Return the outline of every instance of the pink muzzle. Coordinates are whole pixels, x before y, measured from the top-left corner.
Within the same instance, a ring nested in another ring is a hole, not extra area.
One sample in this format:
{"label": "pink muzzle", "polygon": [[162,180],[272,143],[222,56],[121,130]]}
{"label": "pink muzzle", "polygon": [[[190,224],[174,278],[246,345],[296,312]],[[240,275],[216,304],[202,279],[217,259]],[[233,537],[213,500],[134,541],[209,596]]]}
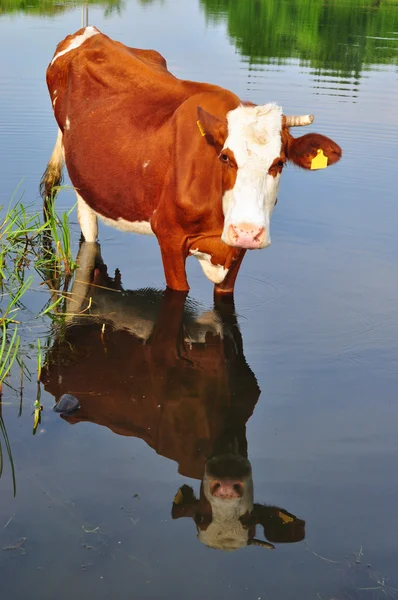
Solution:
{"label": "pink muzzle", "polygon": [[264,226],[259,227],[259,226],[246,223],[241,223],[236,225],[229,225],[227,232],[226,241],[227,244],[235,247],[239,247],[245,249],[257,249],[263,247],[265,241],[266,233]]}
{"label": "pink muzzle", "polygon": [[242,498],[244,491],[244,485],[242,481],[238,480],[213,480],[210,485],[210,492],[212,496],[217,498],[224,499],[231,499]]}

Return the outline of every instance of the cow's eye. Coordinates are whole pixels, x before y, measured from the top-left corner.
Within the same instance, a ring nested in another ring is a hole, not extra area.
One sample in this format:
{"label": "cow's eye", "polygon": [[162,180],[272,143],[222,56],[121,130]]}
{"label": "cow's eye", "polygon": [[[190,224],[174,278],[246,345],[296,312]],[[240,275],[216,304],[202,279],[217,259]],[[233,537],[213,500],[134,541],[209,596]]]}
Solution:
{"label": "cow's eye", "polygon": [[229,163],[229,159],[228,154],[225,153],[221,153],[219,157],[222,163],[228,164]]}

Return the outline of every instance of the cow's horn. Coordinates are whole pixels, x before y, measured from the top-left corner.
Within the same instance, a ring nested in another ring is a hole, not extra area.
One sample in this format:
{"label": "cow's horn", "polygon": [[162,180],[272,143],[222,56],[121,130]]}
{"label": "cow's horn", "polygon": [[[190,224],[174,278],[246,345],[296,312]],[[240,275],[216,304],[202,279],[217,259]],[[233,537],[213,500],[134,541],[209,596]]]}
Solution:
{"label": "cow's horn", "polygon": [[299,126],[304,126],[308,125],[312,123],[314,119],[314,115],[285,115],[284,117],[285,121],[285,125],[288,127]]}
{"label": "cow's horn", "polygon": [[252,538],[250,542],[250,545],[254,545],[259,546],[270,549],[275,549],[275,547],[274,545],[264,541],[256,539],[257,538]]}

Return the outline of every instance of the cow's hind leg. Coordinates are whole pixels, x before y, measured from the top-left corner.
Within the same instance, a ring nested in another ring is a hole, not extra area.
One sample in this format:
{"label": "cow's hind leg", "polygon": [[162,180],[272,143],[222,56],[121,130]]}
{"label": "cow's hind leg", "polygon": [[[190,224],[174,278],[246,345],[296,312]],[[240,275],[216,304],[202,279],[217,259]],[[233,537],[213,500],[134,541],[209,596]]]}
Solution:
{"label": "cow's hind leg", "polygon": [[77,197],[77,211],[79,224],[85,241],[88,242],[96,242],[98,233],[98,227],[97,216],[95,212],[91,209],[75,189]]}

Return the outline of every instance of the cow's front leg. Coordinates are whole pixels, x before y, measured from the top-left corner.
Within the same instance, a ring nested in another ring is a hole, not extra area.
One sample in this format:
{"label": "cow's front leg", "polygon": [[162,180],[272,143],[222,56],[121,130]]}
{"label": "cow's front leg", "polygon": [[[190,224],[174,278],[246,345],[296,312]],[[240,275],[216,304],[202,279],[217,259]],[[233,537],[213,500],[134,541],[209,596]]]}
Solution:
{"label": "cow's front leg", "polygon": [[187,256],[185,248],[181,246],[175,246],[163,240],[158,240],[160,245],[161,252],[165,276],[167,287],[173,290],[185,292],[189,292],[189,286],[187,281],[185,265]]}
{"label": "cow's front leg", "polygon": [[220,283],[215,285],[214,290],[215,296],[222,295],[233,294],[234,290],[235,283],[242,261],[247,250],[243,249],[237,254],[232,263],[224,280]]}

